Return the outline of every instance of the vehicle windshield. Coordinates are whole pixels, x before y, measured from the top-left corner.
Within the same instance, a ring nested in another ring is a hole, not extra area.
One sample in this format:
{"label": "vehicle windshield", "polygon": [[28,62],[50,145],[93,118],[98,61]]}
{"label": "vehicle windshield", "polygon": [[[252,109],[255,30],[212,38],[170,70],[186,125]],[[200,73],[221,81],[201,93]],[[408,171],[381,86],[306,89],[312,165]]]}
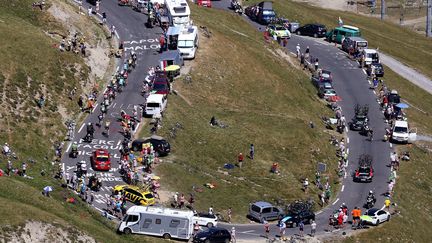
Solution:
{"label": "vehicle windshield", "polygon": [[395,127],[394,130],[394,132],[399,133],[408,133],[408,129],[405,127]]}
{"label": "vehicle windshield", "polygon": [[366,167],[360,167],[359,169],[359,173],[363,173],[368,174],[370,173],[370,168]]}
{"label": "vehicle windshield", "polygon": [[357,42],[357,46],[360,47],[367,47],[367,44],[369,43],[365,42]]}
{"label": "vehicle windshield", "polygon": [[272,10],[263,10],[262,14],[269,17],[274,17],[275,16],[275,12]]}
{"label": "vehicle windshield", "polygon": [[335,90],[331,89],[326,89],[325,93],[328,95],[331,95],[336,94]]}
{"label": "vehicle windshield", "polygon": [[160,107],[159,103],[147,103],[146,105],[147,107],[158,108]]}
{"label": "vehicle windshield", "polygon": [[148,193],[144,195],[145,198],[150,199],[154,198],[154,196],[150,193]]}
{"label": "vehicle windshield", "polygon": [[183,15],[185,16],[177,16],[173,17],[173,23],[176,24],[184,24],[188,22],[189,22],[189,16],[187,15]]}
{"label": "vehicle windshield", "polygon": [[98,155],[97,160],[100,161],[104,162],[109,161],[109,158],[106,156],[99,156]]}
{"label": "vehicle windshield", "polygon": [[179,40],[178,43],[178,48],[193,48],[194,46],[194,41],[192,40]]}
{"label": "vehicle windshield", "polygon": [[370,216],[375,216],[375,212],[377,212],[375,210],[371,210],[367,212],[367,215]]}
{"label": "vehicle windshield", "polygon": [[326,72],[322,72],[321,77],[325,79],[329,79],[330,77],[330,73]]}
{"label": "vehicle windshield", "polygon": [[157,91],[162,90],[166,90],[166,84],[162,83],[155,83],[153,86],[153,90],[159,90]]}
{"label": "vehicle windshield", "polygon": [[282,26],[277,26],[276,25],[275,30],[280,31],[286,30],[286,28]]}

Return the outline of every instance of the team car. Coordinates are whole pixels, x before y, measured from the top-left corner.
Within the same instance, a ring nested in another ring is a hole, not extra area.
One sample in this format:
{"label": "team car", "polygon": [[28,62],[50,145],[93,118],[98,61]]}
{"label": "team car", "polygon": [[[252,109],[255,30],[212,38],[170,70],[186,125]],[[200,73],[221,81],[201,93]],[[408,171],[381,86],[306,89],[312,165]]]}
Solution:
{"label": "team car", "polygon": [[116,185],[113,189],[114,194],[118,194],[119,193],[124,194],[127,200],[135,204],[139,204],[142,205],[147,206],[155,204],[155,199],[152,193],[145,191],[141,190],[139,187],[127,185]]}
{"label": "team car", "polygon": [[217,216],[213,214],[203,213],[195,213],[193,219],[194,224],[196,221],[201,226],[205,226],[209,228],[212,227],[216,227],[218,222],[218,220]]}
{"label": "team car", "polygon": [[271,24],[267,26],[267,30],[271,36],[275,36],[279,39],[291,38],[291,34],[289,30],[285,27],[283,25]]}
{"label": "team car", "polygon": [[109,150],[104,149],[98,149],[94,151],[93,151],[91,159],[91,164],[94,170],[110,171],[111,167],[110,155],[108,151]]}
{"label": "team car", "polygon": [[361,220],[367,222],[365,223],[371,224],[376,226],[386,221],[389,221],[391,216],[390,217],[390,213],[384,210],[375,208],[373,208],[366,211],[365,214],[360,217]]}

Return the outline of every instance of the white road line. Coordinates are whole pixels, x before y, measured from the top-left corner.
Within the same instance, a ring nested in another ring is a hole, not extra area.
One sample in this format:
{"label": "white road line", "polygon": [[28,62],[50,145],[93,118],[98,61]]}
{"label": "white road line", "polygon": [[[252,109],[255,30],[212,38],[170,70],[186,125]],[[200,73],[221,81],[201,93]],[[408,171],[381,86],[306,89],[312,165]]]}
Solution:
{"label": "white road line", "polygon": [[250,230],[246,231],[241,232],[243,233],[251,233],[256,231],[254,230]]}
{"label": "white road line", "polygon": [[384,210],[385,206],[384,204],[383,207],[382,206],[381,210]]}
{"label": "white road line", "polygon": [[363,74],[367,74],[365,70],[363,68],[362,71],[365,73]]}
{"label": "white road line", "polygon": [[320,211],[316,212],[315,215],[317,215],[323,212],[321,209]]}
{"label": "white road line", "polygon": [[376,91],[374,90],[373,91],[373,92],[376,96]]}
{"label": "white road line", "polygon": [[84,127],[85,126],[84,122],[78,131],[78,133],[80,133]]}
{"label": "white road line", "polygon": [[101,14],[97,12],[96,14],[102,18],[103,17],[102,14]]}
{"label": "white road line", "polygon": [[349,137],[347,137],[347,145],[349,142]]}
{"label": "white road line", "polygon": [[103,92],[103,93],[107,93],[105,92],[109,89],[106,87]]}
{"label": "white road line", "polygon": [[99,104],[96,104],[92,111],[93,113],[95,111],[98,105]]}
{"label": "white road line", "polygon": [[335,205],[339,200],[339,198],[337,198],[333,203],[332,205]]}
{"label": "white road line", "polygon": [[344,178],[347,178],[347,174],[345,170]]}
{"label": "white road line", "polygon": [[[66,153],[69,152],[70,147],[71,149],[72,142],[70,142],[66,150]],[[64,167],[64,163],[63,166]],[[64,169],[65,168],[63,168],[63,169]]]}
{"label": "white road line", "polygon": [[392,148],[392,143],[389,143],[390,148]]}
{"label": "white road line", "polygon": [[239,232],[242,234],[247,234],[257,236],[262,236],[259,234],[255,233],[243,232]]}
{"label": "white road line", "polygon": [[342,193],[344,190],[344,185],[342,185],[341,190]]}
{"label": "white road line", "polygon": [[118,31],[114,30],[115,34],[118,39],[120,39],[120,37],[117,32]]}
{"label": "white road line", "polygon": [[348,128],[346,127],[345,126],[345,131],[348,132]]}
{"label": "white road line", "polygon": [[139,127],[141,122],[137,124],[134,131],[132,132],[135,134]]}
{"label": "white road line", "polygon": [[368,83],[371,85],[372,84],[370,80],[368,80]]}
{"label": "white road line", "polygon": [[346,152],[349,156],[349,149],[348,147]]}

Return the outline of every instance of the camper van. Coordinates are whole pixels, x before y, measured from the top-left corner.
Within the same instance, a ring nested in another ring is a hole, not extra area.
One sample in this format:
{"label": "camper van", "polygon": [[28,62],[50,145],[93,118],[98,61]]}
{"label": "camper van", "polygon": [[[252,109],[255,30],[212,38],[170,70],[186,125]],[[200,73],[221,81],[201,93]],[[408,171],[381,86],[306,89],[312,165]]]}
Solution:
{"label": "camper van", "polygon": [[341,44],[342,43],[342,39],[349,37],[360,37],[361,35],[360,29],[357,27],[348,25],[344,25],[340,27],[336,27],[335,29],[329,31],[326,35],[326,40],[330,42],[333,42]]}
{"label": "camper van", "polygon": [[145,113],[147,116],[162,115],[166,107],[167,103],[167,99],[166,95],[162,94],[150,94],[147,98],[146,100]]}
{"label": "camper van", "polygon": [[189,26],[182,29],[178,37],[178,42],[177,46],[184,60],[185,59],[191,59],[195,58],[195,54],[199,44],[199,39],[198,30],[197,26]]}
{"label": "camper van", "polygon": [[125,234],[140,234],[158,236],[168,239],[174,238],[177,239],[188,240],[192,237],[193,231],[193,212],[159,207],[133,206],[127,210],[126,214],[120,224],[119,223],[118,231]]}
{"label": "camper van", "polygon": [[166,10],[169,20],[170,24],[174,26],[185,26],[189,24],[190,22],[190,9],[186,0],[165,0],[165,6]]}

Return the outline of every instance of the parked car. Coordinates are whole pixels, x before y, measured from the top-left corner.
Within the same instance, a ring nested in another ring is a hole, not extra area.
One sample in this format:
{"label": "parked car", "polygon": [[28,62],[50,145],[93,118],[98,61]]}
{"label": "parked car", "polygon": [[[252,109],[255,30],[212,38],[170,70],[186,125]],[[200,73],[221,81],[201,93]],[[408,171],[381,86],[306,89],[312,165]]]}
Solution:
{"label": "parked car", "polygon": [[383,77],[384,75],[384,69],[381,63],[373,63],[367,67],[366,71],[369,76],[371,75],[372,71],[372,65],[375,69],[375,76],[378,77]]}
{"label": "parked car", "polygon": [[217,216],[213,214],[203,213],[195,213],[193,219],[193,223],[199,222],[197,223],[201,226],[205,226],[209,228],[217,226],[218,220]]}
{"label": "parked car", "polygon": [[296,33],[297,35],[301,35],[312,36],[316,38],[321,37],[325,37],[326,35],[327,30],[325,26],[326,25],[318,24],[307,24],[305,25],[300,27],[296,29]]}
{"label": "parked car", "polygon": [[392,128],[391,141],[394,142],[406,143],[410,143],[416,140],[416,132],[413,128],[414,131],[410,130],[409,126],[407,121],[402,121],[396,120],[398,121],[395,121]]}
{"label": "parked car", "polygon": [[211,8],[212,6],[211,0],[197,0],[196,3],[198,6],[206,7]]}
{"label": "parked car", "polygon": [[387,95],[388,100],[389,104],[393,105],[398,104],[401,102],[401,99],[397,91],[395,90],[391,90],[390,94]]}
{"label": "parked car", "polygon": [[360,37],[346,37],[342,42],[341,46],[343,51],[347,52],[348,53],[357,54],[362,52],[363,50],[364,49],[368,47],[368,41]]}
{"label": "parked car", "polygon": [[227,229],[215,227],[211,227],[204,231],[199,232],[194,236],[193,241],[195,243],[205,243],[209,242],[214,243],[226,243],[231,241],[231,235],[229,231]]}
{"label": "parked car", "polygon": [[312,75],[312,79],[311,77],[313,84],[317,87],[319,87],[321,83],[328,82],[328,83],[332,83],[332,78],[331,71],[326,70],[322,70],[319,74],[318,76],[314,75]]}
{"label": "parked car", "polygon": [[94,170],[110,171],[111,167],[110,155],[108,151],[109,150],[104,149],[98,149],[94,151],[93,152],[91,158],[91,164]]}
{"label": "parked car", "polygon": [[327,86],[322,85],[319,87],[318,94],[320,98],[322,98],[326,99],[332,96],[336,96],[336,92],[333,88],[328,86],[329,85],[328,84],[332,85],[329,83],[325,83],[327,84]]}
{"label": "parked car", "polygon": [[261,201],[250,204],[248,216],[249,217],[256,220],[260,222],[273,220],[277,220],[282,219],[283,215],[284,217],[284,212],[281,208],[274,206],[271,204],[267,202],[266,202]]}
{"label": "parked car", "polygon": [[[361,216],[361,220],[374,225],[376,226],[386,221],[389,221],[391,216],[390,217],[390,213],[384,210],[375,208],[373,208],[368,210],[367,210],[364,215],[364,216]],[[367,217],[363,217],[365,216],[369,216]]]}
{"label": "parked car", "polygon": [[155,135],[152,136],[147,138],[139,139],[137,139],[132,142],[131,149],[133,151],[142,151],[143,147],[143,144],[149,143],[154,146],[153,147],[154,151],[155,149],[156,156],[165,156],[169,154],[170,152],[170,143],[162,137]]}
{"label": "parked car", "polygon": [[296,212],[292,212],[287,215],[283,218],[282,218],[280,222],[284,222],[287,226],[287,227],[291,227],[295,228],[301,221],[305,224],[310,224],[312,220],[315,220],[315,215],[313,211],[309,210],[302,210],[304,211]]}
{"label": "parked car", "polygon": [[271,36],[275,36],[279,39],[287,39],[291,38],[291,34],[289,30],[285,27],[283,25],[275,24],[272,24],[268,25],[266,30],[268,31]]}
{"label": "parked car", "polygon": [[364,57],[364,65],[367,66],[371,65],[373,63],[380,63],[379,55],[377,50],[373,49],[369,49],[365,48],[367,49],[363,49],[362,54]]}
{"label": "parked car", "polygon": [[156,78],[153,83],[152,88],[152,90],[151,90],[153,93],[167,95],[170,93],[170,87],[168,79],[160,78]]}
{"label": "parked car", "polygon": [[152,193],[148,191],[142,190],[138,187],[137,186],[123,185],[115,185],[113,189],[113,193],[116,194],[120,193],[124,194],[127,200],[135,204],[138,204],[146,206],[155,204],[155,199]]}

